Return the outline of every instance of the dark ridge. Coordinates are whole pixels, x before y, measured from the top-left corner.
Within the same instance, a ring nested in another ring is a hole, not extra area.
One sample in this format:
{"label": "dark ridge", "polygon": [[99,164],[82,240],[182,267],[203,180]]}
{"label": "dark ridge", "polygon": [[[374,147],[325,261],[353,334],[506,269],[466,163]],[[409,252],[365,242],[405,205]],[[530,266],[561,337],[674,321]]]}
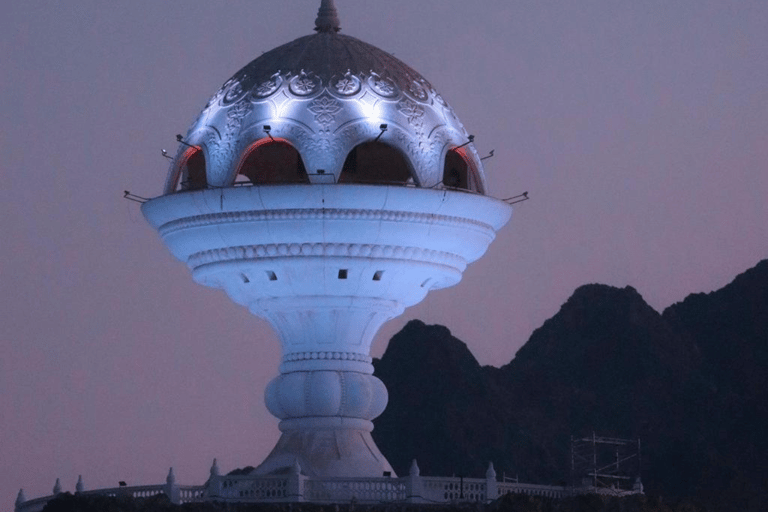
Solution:
{"label": "dark ridge", "polygon": [[389,388],[389,408],[375,422],[374,438],[399,474],[406,474],[412,458],[417,458],[423,474],[481,476],[492,460],[499,475],[516,476],[531,483],[562,484],[569,481],[570,436],[600,435],[642,439],[643,453],[642,480],[651,495],[695,498],[712,505],[714,510],[768,510],[768,468],[763,460],[768,450],[768,284],[768,261],[763,261],[720,290],[707,294],[694,294],[660,314],[651,308],[635,289],[592,284],[579,287],[554,316],[537,329],[511,362],[499,369],[480,366],[463,342],[453,337],[447,328],[413,321],[394,337],[381,360],[375,362],[375,372]]}
{"label": "dark ridge", "polygon": [[768,452],[768,438],[764,435],[768,430],[768,259],[741,274],[725,287],[707,294],[693,294],[666,309],[663,314],[666,321],[697,346],[703,361],[701,370],[707,386],[707,402],[704,410],[707,417],[708,433],[705,468],[697,486],[697,493],[713,501],[721,493],[751,495],[754,489],[768,490],[768,467],[765,462],[765,456]]}

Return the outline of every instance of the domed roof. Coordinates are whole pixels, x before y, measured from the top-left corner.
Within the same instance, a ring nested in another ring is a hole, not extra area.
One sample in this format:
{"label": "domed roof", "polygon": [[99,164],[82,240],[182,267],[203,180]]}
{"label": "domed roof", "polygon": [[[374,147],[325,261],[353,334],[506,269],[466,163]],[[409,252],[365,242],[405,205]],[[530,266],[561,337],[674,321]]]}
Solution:
{"label": "domed roof", "polygon": [[[337,96],[348,97],[357,93],[360,85],[354,78],[365,76],[379,77],[370,84],[380,96],[391,99],[396,96],[394,86],[417,101],[426,101],[426,91],[432,87],[419,73],[387,52],[353,37],[334,32],[319,32],[312,35],[304,36],[265,53],[237,72],[226,84],[237,84],[241,92],[252,90],[256,98],[266,97],[270,88],[269,84],[275,74],[285,76],[299,77],[305,74],[312,81],[292,88],[291,92],[299,96],[311,95],[315,85],[326,87]],[[259,86],[266,83],[267,88],[259,90]],[[241,93],[233,92],[233,99]]]}
{"label": "domed roof", "polygon": [[[423,76],[390,54],[355,38],[338,33],[339,25],[332,1],[323,0],[316,23],[316,34],[299,38],[263,54],[233,75],[209,101],[184,138],[188,145],[199,146],[205,155],[207,184],[215,187],[232,186],[244,155],[255,142],[268,138],[285,140],[298,151],[312,183],[326,183],[338,180],[347,157],[356,146],[375,140],[399,150],[409,163],[414,185],[425,187],[442,186],[446,154],[451,149],[462,145],[461,154],[473,174],[474,190],[485,191],[482,164],[472,144],[467,144],[468,134],[450,107]],[[166,194],[174,191],[185,146],[181,146],[166,185]]]}

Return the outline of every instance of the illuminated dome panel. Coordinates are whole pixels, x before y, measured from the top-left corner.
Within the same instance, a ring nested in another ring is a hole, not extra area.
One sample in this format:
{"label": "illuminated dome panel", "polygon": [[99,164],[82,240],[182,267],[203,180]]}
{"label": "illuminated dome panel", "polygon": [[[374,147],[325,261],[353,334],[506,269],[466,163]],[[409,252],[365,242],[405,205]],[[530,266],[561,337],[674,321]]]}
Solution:
{"label": "illuminated dome panel", "polygon": [[[360,182],[435,187],[459,188],[485,193],[485,180],[481,162],[472,144],[462,147],[460,154],[468,178],[445,180],[446,173],[453,175],[458,171],[445,167],[457,157],[452,150],[468,142],[468,133],[449,106],[424,77],[390,54],[357,39],[328,30],[297,39],[264,54],[240,70],[216,92],[188,131],[170,172],[164,193],[190,188],[187,183],[200,183],[186,169],[191,146],[197,147],[205,161],[205,178],[209,187],[228,187],[241,180],[243,162],[253,144],[276,141],[289,144],[298,152],[301,167],[298,173],[306,173],[308,183]],[[372,160],[402,162],[388,170],[380,169],[358,177],[348,173],[351,155],[363,162]],[[293,175],[294,167],[285,173]]]}

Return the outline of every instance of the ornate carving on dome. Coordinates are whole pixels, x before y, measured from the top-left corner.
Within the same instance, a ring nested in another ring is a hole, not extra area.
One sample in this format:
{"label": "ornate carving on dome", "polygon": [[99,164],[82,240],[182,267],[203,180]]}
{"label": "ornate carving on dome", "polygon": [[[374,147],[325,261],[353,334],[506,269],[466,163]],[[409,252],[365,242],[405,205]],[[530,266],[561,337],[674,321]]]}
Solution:
{"label": "ornate carving on dome", "polygon": [[229,87],[226,91],[222,100],[221,101],[221,105],[229,105],[234,103],[244,96],[245,92],[240,81],[234,81]]}
{"label": "ornate carving on dome", "polygon": [[321,82],[320,78],[311,73],[307,73],[302,69],[300,73],[290,81],[290,90],[298,96],[308,96],[314,93],[320,88]]}
{"label": "ornate carving on dome", "polygon": [[453,121],[458,123],[461,127],[464,132],[466,132],[466,131],[456,115],[455,112],[452,107],[448,106],[447,105],[445,109],[447,113],[447,114]]}
{"label": "ornate carving on dome", "polygon": [[332,79],[333,90],[338,94],[344,96],[351,96],[359,92],[361,88],[361,80],[348,69],[344,75],[337,79]]}
{"label": "ornate carving on dome", "polygon": [[397,94],[397,89],[394,83],[390,78],[382,77],[375,72],[372,71],[368,79],[368,83],[372,90],[383,97],[388,98],[394,98]]}
{"label": "ornate carving on dome", "polygon": [[338,112],[342,110],[341,104],[336,100],[326,95],[320,97],[313,100],[308,106],[308,110],[314,114],[316,122],[324,128],[326,128],[335,121],[335,117]]}
{"label": "ornate carving on dome", "polygon": [[222,140],[231,140],[239,131],[243,123],[243,121],[251,112],[253,108],[248,102],[242,102],[231,107],[227,113],[227,119],[224,132],[222,135]]}
{"label": "ornate carving on dome", "polygon": [[210,109],[215,105],[218,105],[222,98],[224,94],[224,87],[220,88],[209,100],[203,109],[203,113],[207,112]]}
{"label": "ornate carving on dome", "polygon": [[336,134],[341,146],[349,150],[358,144],[375,135],[371,129],[367,124],[356,123],[356,124],[346,127],[341,131]]}
{"label": "ornate carving on dome", "polygon": [[269,79],[258,84],[251,90],[251,96],[257,99],[263,99],[275,93],[280,87],[283,81],[283,80],[279,71],[272,75]]}
{"label": "ornate carving on dome", "polygon": [[404,115],[412,126],[419,128],[423,126],[424,108],[413,101],[409,99],[404,99],[397,104],[397,108],[400,113]]}
{"label": "ornate carving on dome", "polygon": [[[393,56],[361,41],[344,35],[323,33],[298,39],[261,56],[239,71],[214,94],[188,133],[187,139],[206,143],[206,162],[210,184],[224,187],[242,145],[262,137],[264,123],[271,124],[274,134],[281,132],[300,152],[307,169],[323,169],[329,174],[337,175],[343,165],[347,152],[357,145],[379,136],[381,124],[388,124],[390,130],[380,139],[384,143],[394,145],[405,154],[413,167],[415,180],[423,187],[442,182],[443,164],[438,146],[433,142],[434,132],[443,124],[460,139],[465,130],[451,108],[426,79]],[[249,113],[241,110],[240,103],[249,103],[253,108]],[[484,181],[481,167],[479,180]]]}
{"label": "ornate carving on dome", "polygon": [[301,147],[305,147],[310,144],[313,138],[306,130],[292,124],[288,129],[288,136],[291,141],[296,143],[294,144]]}
{"label": "ornate carving on dome", "polygon": [[407,90],[410,96],[419,101],[424,102],[428,101],[428,94],[426,90],[420,83],[415,80],[412,80],[409,85]]}
{"label": "ornate carving on dome", "polygon": [[342,149],[340,141],[336,137],[332,137],[327,129],[320,132],[320,134],[311,134],[297,126],[291,126],[288,131],[289,140],[294,141],[304,159],[304,163],[310,168],[317,168],[312,165],[319,163],[318,155],[325,161],[330,157],[332,159],[339,155]]}
{"label": "ornate carving on dome", "polygon": [[[248,102],[241,102],[232,106],[227,112],[227,119],[223,132],[209,133],[207,140],[210,150],[211,170],[218,169],[226,169],[231,161],[235,158],[238,152],[238,135],[242,126],[244,119],[246,119],[253,109],[252,105]],[[216,177],[209,175],[209,181]]]}
{"label": "ornate carving on dome", "polygon": [[442,150],[444,146],[448,144],[450,137],[449,133],[446,130],[444,126],[437,129],[430,135],[433,140],[433,144],[437,151],[442,155]]}
{"label": "ornate carving on dome", "polygon": [[405,148],[408,155],[416,168],[422,170],[420,177],[434,180],[434,183],[426,182],[422,182],[421,185],[429,187],[440,181],[443,176],[438,176],[433,172],[439,159],[439,155],[436,149],[439,143],[435,138],[427,137],[419,130],[416,138],[410,135],[400,131],[395,131],[395,136],[401,148]]}
{"label": "ornate carving on dome", "polygon": [[339,154],[341,150],[340,144],[335,138],[321,137],[316,137],[308,140],[305,146],[309,153],[318,154],[330,155],[334,156]]}

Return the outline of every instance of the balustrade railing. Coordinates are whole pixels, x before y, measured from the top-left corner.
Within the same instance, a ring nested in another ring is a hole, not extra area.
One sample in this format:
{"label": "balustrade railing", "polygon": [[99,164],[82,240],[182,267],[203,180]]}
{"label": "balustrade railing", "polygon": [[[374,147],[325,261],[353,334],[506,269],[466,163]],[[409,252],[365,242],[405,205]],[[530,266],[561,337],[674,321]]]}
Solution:
{"label": "balustrade railing", "polygon": [[561,498],[569,496],[573,494],[571,488],[560,486],[554,486],[530,484],[506,482],[501,482],[497,484],[498,490],[498,496],[511,493],[520,493],[529,495],[553,498]]}
{"label": "balustrade railing", "polygon": [[205,486],[179,486],[179,493],[180,503],[191,503],[202,502],[206,501],[205,490]]}
{"label": "balustrade railing", "polygon": [[146,498],[161,494],[165,494],[166,485],[162,484],[157,485],[136,486],[126,487],[119,487],[103,489],[84,491],[79,494],[84,495],[98,495],[115,497],[116,496],[129,496],[133,498]]}
{"label": "balustrade railing", "polygon": [[447,502],[464,501],[474,502],[479,501],[485,501],[487,498],[487,483],[486,479],[476,479],[452,477],[421,477],[422,483],[422,498],[429,502],[438,502],[443,503]]}
{"label": "balustrade railing", "polygon": [[[170,486],[166,483],[157,485],[133,486],[125,486],[92,490],[79,492],[76,494],[85,496],[90,495],[95,495],[111,497],[117,497],[124,496],[136,499],[147,498],[158,495],[165,494],[173,501],[179,504],[205,501],[205,486]],[[43,497],[16,503],[15,512],[40,512],[50,500],[54,499],[56,494]]]}
{"label": "balustrade railing", "polygon": [[[128,496],[135,498],[148,498],[164,493],[175,504],[210,501],[227,502],[301,502],[324,503],[445,503],[468,502],[481,503],[488,502],[508,493],[519,493],[557,499],[579,494],[595,493],[602,494],[624,495],[642,493],[642,485],[638,480],[634,490],[588,487],[570,487],[528,484],[516,482],[497,482],[495,473],[491,464],[485,478],[433,477],[421,476],[414,460],[409,476],[397,478],[386,477],[368,478],[315,478],[301,475],[298,467],[288,474],[276,476],[250,475],[219,475],[217,466],[212,467],[210,480],[203,486],[178,486],[171,470],[166,484],[111,488],[83,491],[82,483],[78,482],[79,495]],[[41,512],[44,507],[55,495],[25,501],[21,490],[16,503],[15,512]],[[61,489],[57,481],[56,492]]]}
{"label": "balustrade railing", "polygon": [[284,477],[237,475],[239,476],[226,476],[218,477],[220,484],[220,489],[217,495],[211,498],[227,501],[250,501],[269,502],[290,501],[293,497],[289,491],[289,485],[288,478]]}
{"label": "balustrade railing", "polygon": [[342,479],[338,478],[326,479],[307,479],[304,483],[304,501],[323,503],[344,502],[375,503],[399,501],[404,501],[407,496],[407,486],[403,479],[381,477],[383,478],[350,478]]}

